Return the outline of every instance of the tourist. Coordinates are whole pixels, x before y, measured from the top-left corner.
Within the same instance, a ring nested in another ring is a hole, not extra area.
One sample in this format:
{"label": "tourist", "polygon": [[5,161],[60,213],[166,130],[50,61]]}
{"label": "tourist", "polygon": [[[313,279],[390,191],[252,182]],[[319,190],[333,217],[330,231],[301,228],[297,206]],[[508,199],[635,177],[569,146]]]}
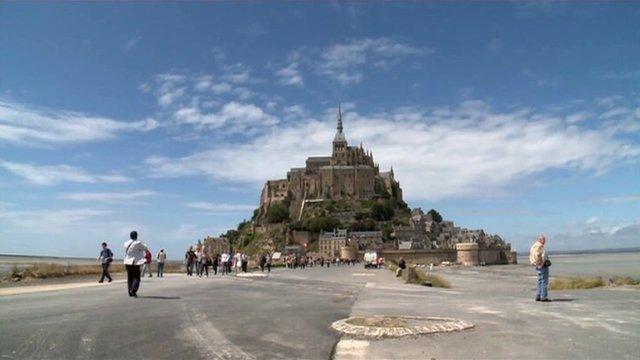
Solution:
{"label": "tourist", "polygon": [[200,277],[202,274],[202,262],[201,264],[202,258],[202,251],[199,247],[196,251],[196,264],[195,262],[196,268],[196,275]]}
{"label": "tourist", "polygon": [[548,298],[548,292],[549,270],[551,263],[547,255],[544,247],[546,240],[545,235],[540,235],[532,246],[530,250],[529,258],[531,265],[535,266],[537,274],[537,287],[535,301],[550,302]]}
{"label": "tourist", "polygon": [[239,271],[237,270],[241,267],[242,259],[242,255],[240,252],[236,252],[236,253],[233,259],[233,264],[234,270],[237,274]]}
{"label": "tourist", "polygon": [[130,240],[126,241],[123,246],[125,255],[123,263],[124,262],[127,273],[127,283],[129,296],[133,297],[137,297],[137,292],[139,288],[141,275],[140,266],[146,263],[145,255],[145,251],[148,250],[146,245],[137,239],[138,235],[136,231],[132,231],[130,234]]}
{"label": "tourist", "polygon": [[263,254],[261,254],[259,262],[259,266],[261,270],[261,272],[264,272],[265,267],[266,263],[266,256],[263,252]]}
{"label": "tourist", "polygon": [[164,266],[165,264],[166,258],[166,254],[164,250],[165,249],[161,249],[159,253],[157,255],[157,277],[163,277]]}
{"label": "tourist", "polygon": [[194,263],[196,260],[196,255],[194,251],[192,246],[190,246],[185,254],[186,271],[188,276],[192,276],[193,274],[193,267]]}
{"label": "tourist", "polygon": [[271,255],[267,255],[266,258],[266,265],[268,273],[272,272],[271,271],[272,263],[272,257]]}
{"label": "tourist", "polygon": [[406,264],[405,260],[401,257],[400,256],[398,264],[398,268],[396,272],[396,276],[398,277],[402,276],[402,272],[406,269]]}
{"label": "tourist", "polygon": [[212,261],[212,269],[214,273],[214,275],[217,275],[219,263],[219,254],[216,253],[213,258]]}
{"label": "tourist", "polygon": [[241,269],[243,273],[245,273],[247,272],[248,262],[248,257],[246,253],[241,255]]}
{"label": "tourist", "polygon": [[109,283],[113,280],[109,273],[109,268],[110,264],[113,260],[113,254],[111,250],[107,247],[107,243],[103,241],[102,245],[102,249],[98,258],[101,264],[102,268],[102,274],[100,278],[99,283],[103,283],[105,278],[107,278]]}
{"label": "tourist", "polygon": [[225,252],[221,255],[221,259],[220,259],[222,266],[222,270],[221,268],[222,275],[228,274],[229,272],[229,259],[230,261],[229,254],[226,252]]}
{"label": "tourist", "polygon": [[201,265],[200,272],[200,276],[201,278],[205,274],[207,278],[209,274],[208,268],[211,264],[210,263],[211,261],[209,256],[207,252],[203,249],[201,254],[200,267]]}
{"label": "tourist", "polygon": [[151,262],[152,264],[152,255],[148,247],[146,251],[145,249],[145,262],[142,269],[141,276],[143,277],[148,270],[149,276],[150,277],[152,277]]}

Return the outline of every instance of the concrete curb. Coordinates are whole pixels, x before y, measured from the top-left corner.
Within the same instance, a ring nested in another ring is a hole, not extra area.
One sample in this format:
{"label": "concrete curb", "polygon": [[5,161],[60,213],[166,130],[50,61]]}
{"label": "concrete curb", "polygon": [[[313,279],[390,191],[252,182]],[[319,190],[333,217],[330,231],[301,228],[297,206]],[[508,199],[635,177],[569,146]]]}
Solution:
{"label": "concrete curb", "polygon": [[353,325],[347,321],[359,318],[383,318],[387,316],[375,315],[377,316],[357,316],[336,321],[330,326],[335,330],[342,333],[356,337],[373,338],[392,338],[439,333],[445,333],[470,329],[474,327],[474,325],[465,321],[451,318],[429,317],[405,316],[393,316],[400,318],[424,323],[424,325],[416,325],[408,327],[382,327]]}

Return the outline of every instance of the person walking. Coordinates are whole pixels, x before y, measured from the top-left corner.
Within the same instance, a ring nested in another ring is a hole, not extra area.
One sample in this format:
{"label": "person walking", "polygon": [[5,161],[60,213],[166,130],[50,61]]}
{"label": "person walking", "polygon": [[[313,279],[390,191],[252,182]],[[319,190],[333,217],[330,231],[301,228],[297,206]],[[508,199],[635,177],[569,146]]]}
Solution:
{"label": "person walking", "polygon": [[149,275],[149,277],[152,277],[152,271],[151,267],[152,259],[152,255],[151,251],[147,248],[147,250],[145,250],[145,263],[142,268],[141,277],[142,275],[143,278],[147,271],[148,271]]}
{"label": "person walking", "polygon": [[219,263],[219,254],[216,253],[213,258],[212,261],[212,269],[214,273],[214,275],[217,275]]}
{"label": "person walking", "polygon": [[259,266],[261,270],[261,272],[264,272],[265,267],[266,263],[266,256],[263,252],[263,254],[261,254],[259,262]]}
{"label": "person walking", "polygon": [[207,278],[209,274],[208,268],[211,264],[210,265],[211,261],[210,258],[208,254],[205,250],[203,250],[201,255],[201,259],[200,261],[201,265],[200,272],[200,276],[201,278],[205,274]]}
{"label": "person walking", "polygon": [[222,267],[221,272],[222,270],[222,275],[228,274],[230,266],[229,265],[230,257],[228,253],[226,252],[224,252],[221,256],[221,263]]}
{"label": "person walking", "polygon": [[402,276],[402,272],[406,269],[406,264],[405,260],[401,257],[399,260],[398,264],[398,268],[396,272],[396,277],[398,277]]}
{"label": "person walking", "polygon": [[105,278],[107,278],[109,283],[113,280],[109,273],[109,267],[113,259],[113,254],[111,250],[107,247],[107,243],[103,241],[102,245],[102,249],[98,258],[101,264],[102,268],[102,273],[100,278],[99,283],[103,283]]}
{"label": "person walking", "polygon": [[243,273],[245,273],[247,272],[248,264],[248,257],[246,254],[246,253],[241,255],[241,269]]}
{"label": "person walking", "polygon": [[197,257],[194,251],[192,245],[191,248],[190,246],[185,254],[185,259],[187,275],[192,277],[193,273],[193,269],[194,261],[195,263]]}
{"label": "person walking", "polygon": [[530,250],[529,258],[531,265],[535,266],[537,274],[537,284],[535,301],[550,302],[548,298],[548,292],[549,270],[551,263],[547,255],[544,247],[546,242],[546,239],[544,235],[539,235],[536,241],[532,246]]}
{"label": "person walking", "polygon": [[130,236],[130,240],[126,241],[123,246],[125,255],[123,260],[127,273],[127,283],[129,296],[133,297],[137,297],[137,292],[139,289],[141,273],[140,272],[140,266],[146,263],[145,255],[145,251],[148,250],[146,245],[137,239],[138,235],[136,231],[131,231]]}
{"label": "person walking", "polygon": [[272,263],[272,257],[269,253],[267,256],[266,254],[266,265],[268,273],[272,272],[271,271]]}
{"label": "person walking", "polygon": [[157,277],[163,277],[164,266],[165,264],[166,258],[166,254],[164,250],[165,249],[161,249],[159,253],[157,255]]}

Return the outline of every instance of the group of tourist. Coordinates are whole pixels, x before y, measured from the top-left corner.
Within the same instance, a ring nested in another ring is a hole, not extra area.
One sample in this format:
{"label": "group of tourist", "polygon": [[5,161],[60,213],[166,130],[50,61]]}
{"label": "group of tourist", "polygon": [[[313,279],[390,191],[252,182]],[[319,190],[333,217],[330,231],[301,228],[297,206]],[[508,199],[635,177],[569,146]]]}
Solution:
{"label": "group of tourist", "polygon": [[[186,252],[184,260],[186,265],[186,272],[188,276],[193,276],[194,267],[198,277],[209,277],[209,268],[212,267],[213,275],[217,275],[219,270],[222,275],[230,274],[232,271],[236,273],[241,272],[247,273],[248,269],[249,256],[245,253],[237,252],[234,255],[226,251],[221,254],[209,254],[206,249],[202,248],[195,249],[192,245]],[[266,268],[270,273],[272,262],[271,255],[263,254],[260,257],[259,264],[262,271]]]}
{"label": "group of tourist", "polygon": [[[215,276],[220,271],[223,275],[231,273],[233,268],[236,273],[240,271],[247,272],[249,255],[238,252],[231,254],[227,252],[220,254],[210,255],[205,249],[189,247],[185,255],[185,263],[188,276],[193,276],[194,265],[196,270],[196,277],[209,276],[209,267],[211,267]],[[141,276],[148,272],[150,278],[152,275],[151,267],[152,259],[151,251],[147,245],[139,240],[137,232],[132,230],[129,240],[124,243],[124,264],[126,269],[128,294],[132,297],[137,297]],[[549,302],[548,295],[549,269],[551,263],[544,247],[546,240],[545,236],[540,235],[530,249],[529,258],[531,265],[535,266],[537,277],[536,301]],[[321,267],[335,265],[355,265],[357,260],[342,260],[335,258],[314,257],[292,254],[284,257],[284,262],[287,268],[294,269],[317,266]],[[102,272],[98,283],[103,283],[105,279],[111,283],[112,278],[109,272],[109,267],[113,260],[114,253],[108,248],[107,243],[102,242],[102,249],[98,258],[102,268]],[[168,254],[162,248],[156,256],[157,264],[157,277],[163,277],[164,266]],[[260,270],[271,272],[272,258],[269,254],[262,253],[259,258],[258,263]],[[398,275],[406,268],[406,262],[400,258]]]}
{"label": "group of tourist", "polygon": [[355,265],[357,261],[354,259],[348,260],[334,257],[330,257],[326,258],[322,256],[318,257],[312,257],[304,255],[292,254],[284,256],[284,261],[286,268],[291,269],[303,269],[307,267],[312,267],[316,266],[325,267],[329,267],[332,265],[336,266],[347,265]]}

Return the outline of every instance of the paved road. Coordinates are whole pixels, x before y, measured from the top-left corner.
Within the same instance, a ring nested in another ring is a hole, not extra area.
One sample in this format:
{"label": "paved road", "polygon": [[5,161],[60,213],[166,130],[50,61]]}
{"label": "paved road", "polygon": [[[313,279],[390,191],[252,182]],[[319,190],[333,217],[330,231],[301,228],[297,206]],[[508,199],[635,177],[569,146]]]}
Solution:
{"label": "paved road", "polygon": [[[640,354],[640,289],[607,289],[551,293],[558,301],[546,305],[531,301],[535,282],[528,267],[495,267],[468,269],[444,269],[438,271],[453,283],[452,289],[438,289],[402,284],[386,270],[364,270],[359,266],[299,270],[277,270],[267,278],[228,278],[201,279],[176,276],[160,279],[144,279],[138,299],[128,298],[123,283],[0,297],[0,358],[186,358],[259,359],[298,358],[318,359],[413,358],[638,358]],[[402,339],[373,341],[343,338],[329,329],[332,322],[349,315],[388,314],[452,317],[475,323],[475,329],[457,333]]]}
{"label": "paved road", "polygon": [[[128,297],[123,283],[68,290],[0,297],[0,350],[2,358],[217,358],[328,358],[339,336],[330,330],[331,322],[348,316],[354,301],[363,283],[357,280],[345,283],[311,280],[300,281],[295,274],[275,274],[265,279],[251,278],[219,277],[206,279],[178,277],[144,279],[137,299]],[[336,276],[340,269],[324,269]]]}

